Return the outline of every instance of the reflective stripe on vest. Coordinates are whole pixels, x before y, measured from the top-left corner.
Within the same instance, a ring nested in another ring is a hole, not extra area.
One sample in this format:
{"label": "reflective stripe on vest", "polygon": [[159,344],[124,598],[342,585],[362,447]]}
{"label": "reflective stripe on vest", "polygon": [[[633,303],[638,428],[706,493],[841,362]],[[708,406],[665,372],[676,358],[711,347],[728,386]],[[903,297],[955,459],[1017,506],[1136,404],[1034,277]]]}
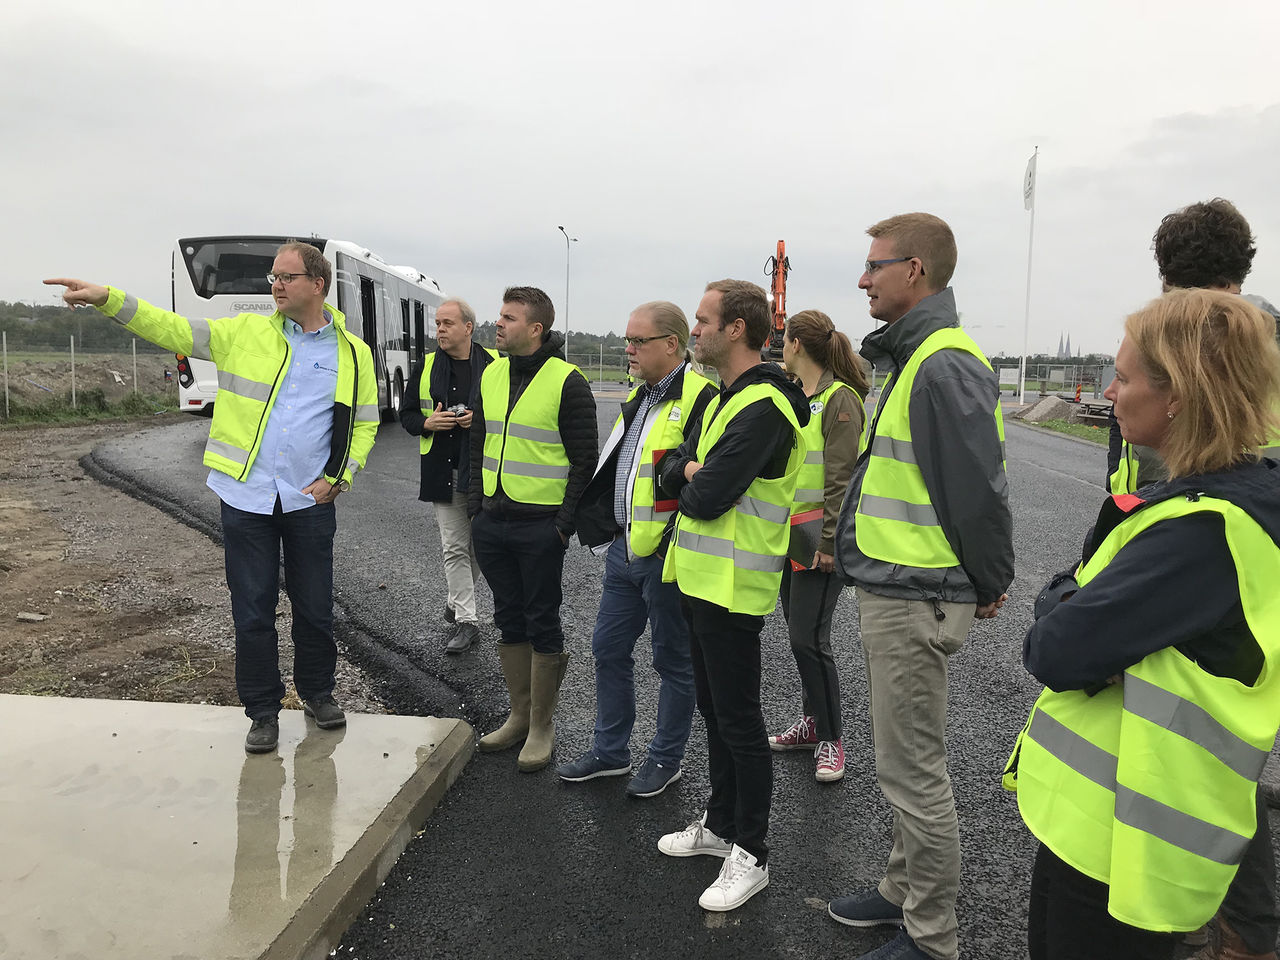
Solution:
{"label": "reflective stripe on vest", "polygon": [[[891,376],[883,387],[876,415],[866,420],[861,448],[869,453],[854,524],[857,547],[866,556],[886,562],[922,568],[942,568],[956,566],[959,562],[938,521],[912,446],[909,401],[915,377],[922,363],[940,350],[959,349],[976,357],[990,370],[990,364],[972,339],[959,327],[936,330],[914,352],[890,391]],[[1003,419],[997,395],[993,412],[1002,452],[1005,439]]]}
{"label": "reflective stripe on vest", "polygon": [[802,430],[807,452],[797,480],[797,487],[791,512],[795,515],[825,506],[825,445],[822,429],[823,411],[836,391],[844,388],[857,397],[849,386],[841,381],[835,381],[810,400],[810,419]]}
{"label": "reflective stripe on vest", "polygon": [[[217,374],[219,388],[203,460],[204,464],[240,480],[245,479],[257,455],[263,431],[278,392],[291,352],[281,327],[284,318],[278,313],[271,318],[257,317],[239,327],[234,339],[234,347],[221,357]],[[334,402],[350,405],[357,373],[350,350],[346,348],[345,317],[334,307],[326,303],[324,308],[331,316],[338,333],[338,374]],[[352,410],[353,419],[378,419],[376,406],[369,412],[361,405]],[[203,348],[207,354],[208,320],[199,324],[189,321],[207,345]],[[350,468],[353,476],[358,467]]]}
{"label": "reflective stripe on vest", "polygon": [[[438,353],[434,352],[427,356],[419,382],[419,409],[425,417],[430,417],[434,412],[435,402],[431,396],[430,389],[430,380],[435,358]],[[419,438],[420,455],[426,456],[430,450],[435,436],[434,431],[426,431]],[[495,359],[499,356],[495,350],[486,347],[482,348]],[[500,420],[496,429],[501,430]],[[473,349],[477,346],[473,342]]]}
{"label": "reflective stripe on vest", "polygon": [[1120,456],[1117,468],[1108,478],[1108,488],[1110,493],[1114,495],[1133,494],[1138,489],[1139,461],[1136,451],[1128,441],[1122,441]]}
{"label": "reflective stripe on vest", "polygon": [[734,417],[752,402],[773,402],[795,429],[795,442],[782,477],[772,479],[755,478],[734,507],[713,520],[700,520],[681,514],[663,568],[663,581],[675,580],[684,594],[697,597],[736,613],[765,615],[775,608],[789,541],[789,520],[797,478],[806,454],[805,442],[793,408],[777,388],[765,383],[755,383],[732,396],[719,417],[714,416],[722,398],[717,396],[708,405],[702,417],[703,428],[696,450],[697,461],[705,463]]}
{"label": "reflective stripe on vest", "polygon": [[[627,501],[631,504],[630,527],[626,534],[630,555],[639,557],[650,556],[656,551],[667,523],[676,510],[675,500],[656,500],[655,462],[664,453],[679,446],[684,440],[692,411],[700,394],[712,382],[687,364],[683,376],[680,396],[655,405],[647,411],[635,474],[627,477]],[[621,443],[623,420],[620,414],[602,452],[602,458],[613,444]],[[627,402],[633,401],[639,391],[638,387],[631,392]],[[630,464],[617,463],[617,469],[629,469]]]}
{"label": "reflective stripe on vest", "polygon": [[1142,508],[1120,523],[1076,575],[1083,590],[1129,541],[1154,524],[1197,513],[1219,513],[1236,569],[1246,621],[1266,660],[1254,687],[1207,673],[1172,646],[1151,654],[1124,672],[1123,681],[1091,697],[1080,691],[1042,692],[1006,770],[1005,785],[1017,791],[1020,812],[1031,831],[1062,860],[1109,887],[1108,912],[1121,921],[1147,930],[1174,931],[1195,929],[1215,913],[1257,827],[1255,815],[1256,783],[1280,728],[1280,601],[1273,586],[1280,581],[1280,548],[1244,511],[1225,501],[1203,496],[1193,502],[1181,496]]}
{"label": "reflective stripe on vest", "polygon": [[510,358],[500,358],[486,366],[481,383],[482,404],[486,412],[486,431],[483,449],[483,488],[485,496],[494,496],[500,479],[505,493],[514,501],[533,504],[556,505],[563,503],[570,466],[558,429],[560,406],[564,382],[575,369],[562,359],[552,356],[543,363],[518,399],[506,421],[493,418],[506,413],[509,405],[510,377]]}

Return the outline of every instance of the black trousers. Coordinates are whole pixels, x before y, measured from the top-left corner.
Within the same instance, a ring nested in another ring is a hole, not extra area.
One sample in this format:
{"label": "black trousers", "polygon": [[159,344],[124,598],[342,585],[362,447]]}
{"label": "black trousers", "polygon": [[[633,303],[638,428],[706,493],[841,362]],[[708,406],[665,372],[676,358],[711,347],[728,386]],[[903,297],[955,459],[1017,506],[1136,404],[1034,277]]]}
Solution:
{"label": "black trousers", "polygon": [[711,795],[707,808],[706,826],[721,839],[736,843],[764,865],[768,854],[766,840],[772,792],[772,755],[769,749],[760,700],[761,669],[760,638],[764,617],[733,613],[720,606],[684,594],[681,607],[689,625],[697,707],[706,724]]}
{"label": "black trousers", "polygon": [[1028,930],[1030,960],[1171,960],[1183,935],[1148,931],[1119,922],[1107,912],[1108,886],[1081,873],[1063,861],[1041,843],[1038,850],[1032,873]]}
{"label": "black trousers", "polygon": [[503,517],[482,510],[472,521],[472,538],[477,562],[493,593],[495,609],[494,618],[503,643],[530,642],[534,651],[546,654],[561,653],[565,645],[559,610],[562,600],[562,573],[566,546],[561,540],[552,515],[517,518]]}
{"label": "black trousers", "polygon": [[842,737],[841,705],[839,675],[833,658],[830,641],[832,616],[843,585],[836,574],[812,570],[793,572],[788,563],[784,570],[780,594],[792,649],[801,679],[803,695],[802,709],[805,715],[814,717],[818,740],[835,741]]}
{"label": "black trousers", "polygon": [[1227,891],[1221,910],[1230,925],[1241,937],[1251,952],[1262,954],[1274,951],[1280,928],[1280,919],[1277,915],[1275,866],[1271,828],[1265,800],[1259,787],[1257,794],[1257,829],[1246,850],[1238,871]]}

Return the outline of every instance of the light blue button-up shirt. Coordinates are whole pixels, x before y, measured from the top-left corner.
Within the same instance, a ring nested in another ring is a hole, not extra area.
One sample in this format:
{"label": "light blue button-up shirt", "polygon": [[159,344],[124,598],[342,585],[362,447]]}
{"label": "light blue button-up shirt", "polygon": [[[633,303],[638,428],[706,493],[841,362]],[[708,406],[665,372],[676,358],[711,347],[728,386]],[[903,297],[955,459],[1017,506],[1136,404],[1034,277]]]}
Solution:
{"label": "light blue button-up shirt", "polygon": [[290,363],[263,432],[260,449],[244,482],[212,469],[206,484],[228,505],[251,513],[272,514],[278,496],[283,513],[313,507],[316,500],[300,491],[321,477],[331,452],[334,399],[338,375],[338,335],[329,313],[325,311],[326,326],[307,334],[293,319],[282,317],[282,328],[291,350]]}

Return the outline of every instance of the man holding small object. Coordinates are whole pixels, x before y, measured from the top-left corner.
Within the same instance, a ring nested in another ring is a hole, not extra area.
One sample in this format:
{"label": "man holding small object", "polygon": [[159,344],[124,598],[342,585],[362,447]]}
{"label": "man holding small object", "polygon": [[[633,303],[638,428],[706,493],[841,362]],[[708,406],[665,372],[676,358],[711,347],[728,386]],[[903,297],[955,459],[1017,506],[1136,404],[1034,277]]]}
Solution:
{"label": "man holding small object", "polygon": [[474,590],[479,569],[475,559],[467,507],[467,493],[470,481],[470,429],[483,371],[498,354],[473,340],[475,313],[466,301],[455,298],[440,304],[435,315],[437,348],[414,369],[406,388],[399,419],[407,433],[420,437],[420,501],[433,503],[441,542],[447,587],[443,618],[452,628],[445,652],[459,655],[479,640]]}

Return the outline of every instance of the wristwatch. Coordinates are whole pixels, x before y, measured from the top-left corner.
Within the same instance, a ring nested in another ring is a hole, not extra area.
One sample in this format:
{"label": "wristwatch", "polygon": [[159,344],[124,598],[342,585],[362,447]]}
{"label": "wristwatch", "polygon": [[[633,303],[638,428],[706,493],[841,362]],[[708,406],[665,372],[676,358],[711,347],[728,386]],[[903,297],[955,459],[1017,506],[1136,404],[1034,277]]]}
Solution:
{"label": "wristwatch", "polygon": [[345,479],[341,479],[335,484],[331,484],[340,492],[344,492],[348,490],[350,486],[350,482]]}

